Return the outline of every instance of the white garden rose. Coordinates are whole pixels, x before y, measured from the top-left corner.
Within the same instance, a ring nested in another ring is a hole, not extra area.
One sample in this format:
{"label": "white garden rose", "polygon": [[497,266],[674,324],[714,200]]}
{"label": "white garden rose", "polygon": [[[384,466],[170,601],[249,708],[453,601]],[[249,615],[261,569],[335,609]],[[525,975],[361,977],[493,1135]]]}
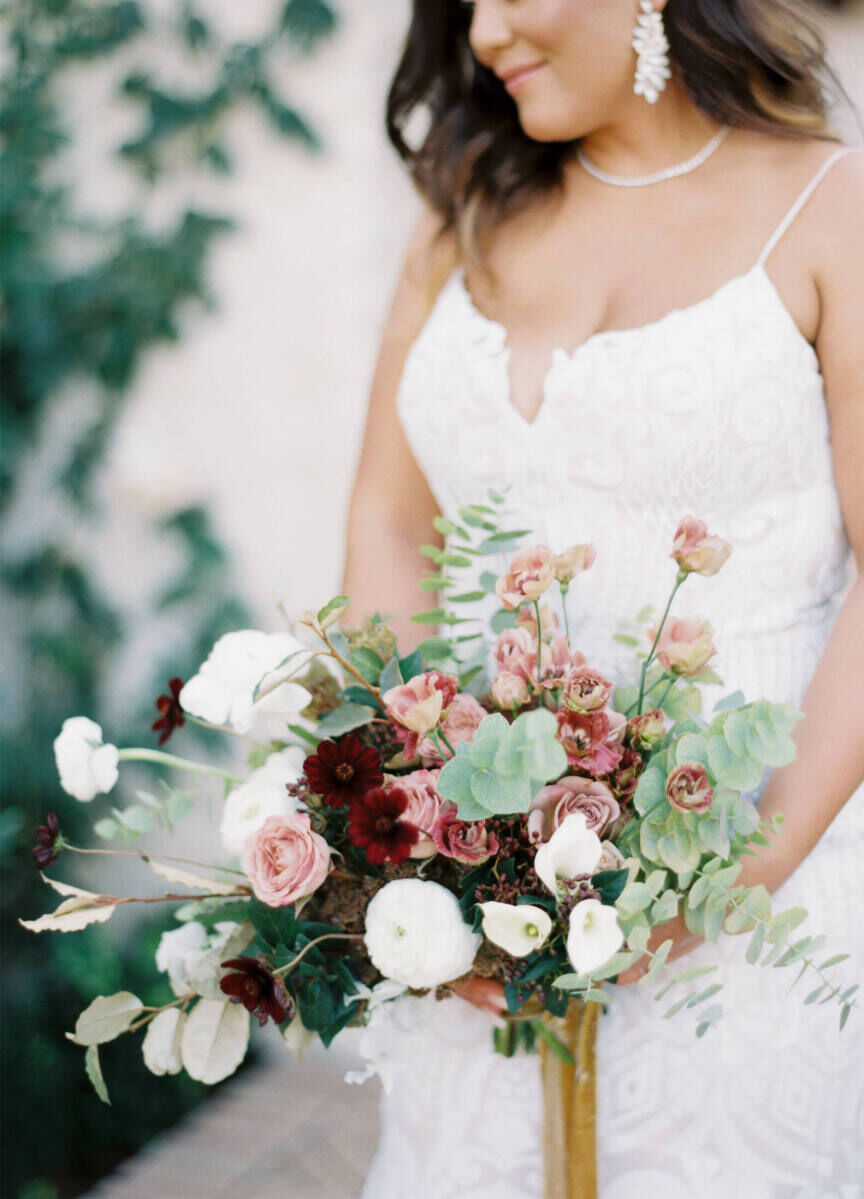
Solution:
{"label": "white garden rose", "polygon": [[618,915],[616,909],[592,898],[583,900],[576,904],[572,910],[566,945],[568,957],[578,973],[588,975],[602,967],[620,948],[624,941],[624,935],[618,923]]}
{"label": "white garden rose", "polygon": [[142,1045],[142,1051],[145,1064],[154,1075],[178,1074],[182,1067],[180,1047],[185,1016],[176,1008],[170,1008],[157,1014],[149,1023]]}
{"label": "white garden rose", "polygon": [[298,811],[299,801],[286,790],[286,784],[297,782],[302,775],[306,752],[298,747],[291,747],[278,753],[271,754],[264,765],[252,773],[246,782],[232,790],[226,800],[220,827],[221,842],[227,853],[235,857],[240,857],[247,837],[261,827],[270,815],[283,816]]}
{"label": "white garden rose", "polygon": [[[184,710],[212,724],[228,724],[240,733],[248,733],[253,727],[259,736],[277,739],[284,735],[287,724],[296,721],[300,711],[312,700],[309,691],[289,678],[305,667],[312,656],[293,635],[286,633],[267,634],[256,630],[241,630],[226,634],[218,640],[197,673],[182,688],[179,699]],[[263,695],[253,702],[253,693],[260,683]],[[296,655],[283,666],[279,666],[291,655]]]}
{"label": "white garden rose", "polygon": [[573,878],[580,874],[591,874],[596,870],[603,851],[600,840],[595,832],[588,829],[585,815],[581,811],[568,814],[546,843],[537,850],[534,865],[536,873],[551,892],[557,894],[559,882],[564,879]]}
{"label": "white garden rose", "polygon": [[514,905],[493,901],[479,904],[483,914],[482,929],[487,939],[515,957],[526,956],[543,945],[552,929],[552,917],[542,908],[532,904]]}
{"label": "white garden rose", "polygon": [[61,785],[66,792],[82,802],[90,802],[97,794],[110,792],[118,779],[118,748],[111,744],[104,744],[101,726],[87,717],[68,717],[63,723],[61,731],[54,741],[54,752]]}
{"label": "white garden rose", "polygon": [[186,966],[191,954],[207,944],[207,933],[201,922],[191,921],[163,933],[156,951],[155,960],[158,971],[168,972],[169,982],[176,997],[181,997],[193,992],[189,983]]}
{"label": "white garden rose", "polygon": [[371,961],[385,977],[413,988],[429,988],[457,978],[469,971],[483,938],[474,933],[464,919],[456,897],[449,890],[435,882],[409,878],[391,881],[375,894],[367,907],[364,939]]}

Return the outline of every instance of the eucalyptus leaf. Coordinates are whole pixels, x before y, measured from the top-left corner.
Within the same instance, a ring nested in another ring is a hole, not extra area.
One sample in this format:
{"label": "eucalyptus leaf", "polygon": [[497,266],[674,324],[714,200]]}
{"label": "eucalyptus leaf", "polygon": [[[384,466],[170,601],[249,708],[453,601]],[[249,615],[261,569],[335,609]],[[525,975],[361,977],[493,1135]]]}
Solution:
{"label": "eucalyptus leaf", "polygon": [[368,724],[375,717],[375,709],[369,706],[352,703],[346,703],[326,714],[318,724],[318,733],[321,738],[332,738]]}
{"label": "eucalyptus leaf", "polygon": [[104,1079],[99,1058],[98,1045],[92,1044],[87,1047],[85,1054],[85,1071],[99,1098],[102,1102],[110,1106],[111,1102]]}

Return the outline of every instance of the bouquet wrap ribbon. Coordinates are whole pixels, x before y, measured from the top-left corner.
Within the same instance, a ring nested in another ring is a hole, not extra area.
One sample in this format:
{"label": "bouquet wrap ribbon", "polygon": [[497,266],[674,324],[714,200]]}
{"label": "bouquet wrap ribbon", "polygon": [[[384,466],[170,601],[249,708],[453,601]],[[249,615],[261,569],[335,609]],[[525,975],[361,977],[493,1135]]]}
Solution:
{"label": "bouquet wrap ribbon", "polygon": [[544,1199],[597,1199],[596,1138],[596,1096],[595,1079],[597,1026],[600,1014],[600,1005],[594,1002],[582,1003],[572,1001],[564,1018],[555,1018],[546,1013],[542,1018],[547,1028],[566,1047],[573,1059],[573,1066],[567,1063],[550,1048],[544,1038],[540,1042],[541,1072],[543,1094],[543,1152],[545,1183]]}

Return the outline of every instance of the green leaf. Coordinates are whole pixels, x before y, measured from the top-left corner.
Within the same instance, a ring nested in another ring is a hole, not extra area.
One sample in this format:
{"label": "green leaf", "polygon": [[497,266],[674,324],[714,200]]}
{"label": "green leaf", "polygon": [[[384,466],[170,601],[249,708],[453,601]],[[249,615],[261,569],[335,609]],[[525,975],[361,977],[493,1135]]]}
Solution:
{"label": "green leaf", "polygon": [[76,1022],[74,1040],[81,1045],[95,1045],[111,1041],[127,1030],[144,1008],[139,998],[128,991],[121,991],[109,996],[99,996],[81,1013]]}
{"label": "green leaf", "polygon": [[843,1006],[840,1018],[839,1026],[840,1032],[844,1028],[852,1009],[852,1004],[847,1003]]}
{"label": "green leaf", "polygon": [[375,717],[375,709],[369,706],[352,703],[345,703],[338,708],[325,714],[318,726],[318,731],[321,738],[332,738],[368,724]]}
{"label": "green leaf", "polygon": [[349,606],[350,601],[349,597],[342,595],[337,595],[329,601],[318,611],[316,619],[323,628],[326,628],[337,618],[339,613]]}
{"label": "green leaf", "polygon": [[575,1061],[572,1055],[566,1047],[554,1033],[547,1026],[543,1021],[538,1019],[534,1023],[537,1033],[544,1041],[551,1052],[562,1061],[569,1066],[573,1066]]}
{"label": "green leaf", "polygon": [[394,653],[387,661],[384,665],[380,673],[378,684],[380,690],[382,694],[394,687],[403,684],[404,680],[401,670],[399,661]]}
{"label": "green leaf", "polygon": [[366,681],[374,685],[378,683],[384,663],[377,651],[367,648],[358,648],[350,653],[350,662]]}
{"label": "green leaf", "polygon": [[627,883],[629,871],[625,869],[601,871],[592,876],[591,884],[593,889],[598,890],[602,904],[614,905]]}
{"label": "green leaf", "polygon": [[819,966],[819,970],[826,970],[844,961],[849,959],[850,955],[847,952],[832,956]]}
{"label": "green leaf", "polygon": [[675,756],[676,764],[680,766],[685,763],[695,763],[708,768],[709,764],[708,757],[707,743],[704,735],[688,733],[678,739],[675,745]]}
{"label": "green leaf", "polygon": [[425,575],[418,583],[418,588],[424,592],[436,592],[447,588],[451,584],[446,576],[441,574]]}
{"label": "green leaf", "polygon": [[618,633],[620,634],[613,634],[612,640],[624,645],[633,647],[639,645],[639,640],[635,637],[625,634]]}
{"label": "green leaf", "polygon": [[101,1101],[110,1107],[111,1103],[100,1065],[98,1045],[92,1044],[87,1047],[85,1054],[85,1068],[87,1076]]}
{"label": "green leaf", "polygon": [[486,599],[486,592],[483,590],[477,590],[448,596],[449,603],[473,603]]}
{"label": "green leaf", "polygon": [[479,582],[487,594],[496,594],[496,585],[498,576],[494,573],[489,571],[483,571],[479,578]]}
{"label": "green leaf", "polygon": [[727,710],[741,708],[746,702],[746,697],[742,691],[738,690],[718,700],[713,709],[714,714]]}
{"label": "green leaf", "polygon": [[491,631],[497,635],[507,629],[516,627],[517,621],[517,615],[515,610],[510,610],[502,608],[493,615],[490,621],[490,625]]}
{"label": "green leaf", "polygon": [[433,519],[433,527],[445,537],[453,535],[456,531],[457,526],[451,521],[437,514]]}
{"label": "green leaf", "polygon": [[423,671],[423,655],[420,647],[408,655],[400,659],[399,663],[400,671],[403,679],[407,681]]}
{"label": "green leaf", "polygon": [[120,831],[120,826],[116,821],[110,818],[104,818],[96,822],[93,827],[94,833],[99,837],[104,840],[110,841],[117,837]]}
{"label": "green leaf", "polygon": [[438,607],[413,614],[410,618],[412,622],[420,624],[438,624],[442,623],[447,614],[445,609]]}

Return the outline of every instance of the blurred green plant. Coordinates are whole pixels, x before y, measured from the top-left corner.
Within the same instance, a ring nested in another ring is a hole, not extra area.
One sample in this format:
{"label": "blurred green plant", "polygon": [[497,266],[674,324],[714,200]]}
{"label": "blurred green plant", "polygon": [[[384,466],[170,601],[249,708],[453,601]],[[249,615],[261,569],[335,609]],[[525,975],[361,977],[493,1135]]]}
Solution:
{"label": "blurred green plant", "polygon": [[[140,578],[147,602],[133,611],[105,592],[91,556],[105,522],[94,482],[126,395],[147,349],[183,337],[182,315],[190,303],[213,307],[205,273],[212,246],[234,227],[230,214],[189,209],[153,228],[145,215],[153,192],[182,173],[205,171],[217,179],[232,169],[231,116],[239,107],[255,109],[276,135],[313,152],[322,148],[314,129],[284,91],[284,77],[337,28],[336,14],[326,0],[288,0],[255,40],[224,39],[213,16],[189,2],[168,7],[168,24],[143,0],[9,0],[0,6],[5,65],[0,85],[0,420],[0,505],[7,527],[0,579],[5,630],[18,641],[4,655],[4,710],[0,720],[0,754],[6,803],[0,815],[0,860],[5,951],[2,1035],[3,1112],[2,1195],[20,1199],[73,1196],[198,1100],[206,1090],[186,1078],[154,1079],[143,1066],[137,1044],[121,1049],[111,1069],[128,1080],[108,1110],[95,1097],[82,1069],[80,1050],[63,1039],[71,1015],[98,993],[129,986],[148,1002],[162,1002],[164,984],[154,980],[155,925],[136,925],[135,936],[119,943],[107,929],[95,928],[68,940],[60,934],[33,936],[18,928],[16,916],[42,911],[45,895],[28,853],[38,822],[54,807],[71,841],[85,835],[82,809],[59,790],[51,746],[64,717],[81,712],[99,721],[114,742],[139,741],[156,715],[153,701],[171,675],[193,674],[218,636],[250,619],[234,593],[229,562],[203,508],[192,507],[160,517],[155,529],[176,551],[176,575],[155,588]],[[93,115],[68,102],[69,90],[87,64],[112,74],[120,106],[139,116],[139,131],[111,151],[114,166],[138,179],[132,206],[109,219],[82,211],[68,155]],[[163,655],[132,714],[105,710],[106,683],[133,628],[143,620],[158,624]],[[53,476],[36,480],[38,540],[26,518],[51,412],[79,393],[94,405],[84,435],[63,434],[51,454]],[[148,67],[168,57],[175,77],[208,81],[194,89],[176,88]]]}

